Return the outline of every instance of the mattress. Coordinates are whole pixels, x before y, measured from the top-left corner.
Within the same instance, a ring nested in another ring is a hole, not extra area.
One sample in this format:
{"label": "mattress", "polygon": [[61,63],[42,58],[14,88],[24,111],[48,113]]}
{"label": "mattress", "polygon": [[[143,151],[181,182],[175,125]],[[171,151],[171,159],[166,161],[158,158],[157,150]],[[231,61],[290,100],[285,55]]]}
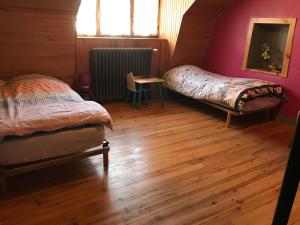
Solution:
{"label": "mattress", "polygon": [[104,107],[97,103],[92,101],[85,101],[74,91],[66,84],[55,78],[43,75],[33,74],[14,77],[10,80],[6,81],[1,85],[0,92],[0,140],[7,136],[17,136],[30,135],[35,133],[44,131],[51,132],[60,129],[78,127],[88,125],[103,125],[112,128],[112,121],[110,116]]}
{"label": "mattress", "polygon": [[0,143],[0,165],[5,166],[38,161],[72,154],[98,146],[104,141],[104,128],[101,124],[97,126],[92,126],[64,129],[52,132],[43,132],[24,137],[6,137],[3,142]]}
{"label": "mattress", "polygon": [[256,111],[262,109],[273,107],[285,101],[285,92],[283,87],[277,84],[267,81],[257,79],[233,77],[224,76],[207,71],[195,66],[189,65],[185,65],[174,68],[167,72],[164,76],[165,81],[164,84],[167,88],[174,91],[197,100],[206,101],[216,104],[235,111],[242,112]]}

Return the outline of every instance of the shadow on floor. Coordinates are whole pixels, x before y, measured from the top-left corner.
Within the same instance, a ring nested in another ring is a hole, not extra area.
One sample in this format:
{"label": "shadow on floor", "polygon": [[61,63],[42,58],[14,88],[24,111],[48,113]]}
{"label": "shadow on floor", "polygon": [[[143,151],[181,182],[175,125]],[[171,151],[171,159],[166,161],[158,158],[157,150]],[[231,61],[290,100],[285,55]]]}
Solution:
{"label": "shadow on floor", "polygon": [[[69,186],[73,184],[83,182],[87,179],[94,179],[101,183],[106,183],[107,175],[103,170],[102,159],[94,159],[100,156],[95,156],[91,158],[78,160],[71,162],[42,169],[31,172],[18,175],[7,178],[8,186],[8,191],[0,193],[0,200],[7,200],[11,199],[52,188],[58,188],[61,186]],[[95,164],[99,162],[99,165]],[[98,162],[91,162],[96,161]]]}
{"label": "shadow on floor", "polygon": [[[194,99],[172,92],[168,91],[168,98],[169,100],[173,100],[181,104],[189,107],[204,114],[212,116],[221,121],[224,121],[225,126],[227,113],[219,109],[213,107],[202,102],[200,102]],[[266,112],[258,112],[256,113],[239,116],[233,116],[232,119],[232,123],[231,128],[236,129],[244,129],[248,127],[261,124],[269,121],[271,120],[267,118]]]}

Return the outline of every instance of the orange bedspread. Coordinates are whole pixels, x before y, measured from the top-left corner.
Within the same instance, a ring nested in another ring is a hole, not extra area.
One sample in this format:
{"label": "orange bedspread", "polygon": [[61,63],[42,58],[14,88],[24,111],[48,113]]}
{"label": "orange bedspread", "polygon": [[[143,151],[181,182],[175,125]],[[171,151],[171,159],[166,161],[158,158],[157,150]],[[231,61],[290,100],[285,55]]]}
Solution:
{"label": "orange bedspread", "polygon": [[28,135],[41,131],[52,131],[64,128],[75,127],[91,124],[98,125],[102,124],[112,129],[112,121],[108,112],[98,103],[91,101],[85,101],[65,83],[54,78],[41,75],[24,75],[5,82],[0,80],[0,140],[6,136],[13,135],[21,136]]}

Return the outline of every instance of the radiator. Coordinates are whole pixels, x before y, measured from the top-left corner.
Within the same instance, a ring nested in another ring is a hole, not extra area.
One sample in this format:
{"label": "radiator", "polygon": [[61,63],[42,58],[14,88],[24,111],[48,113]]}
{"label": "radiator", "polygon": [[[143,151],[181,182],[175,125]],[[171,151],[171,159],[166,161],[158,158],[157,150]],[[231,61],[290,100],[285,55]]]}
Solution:
{"label": "radiator", "polygon": [[95,48],[90,51],[89,60],[90,72],[92,80],[92,89],[95,101],[100,102],[107,100],[115,100],[124,99],[126,91],[126,77],[129,72],[133,72],[134,74],[145,75],[150,75],[151,71],[151,67],[152,53],[153,49],[149,48]]}

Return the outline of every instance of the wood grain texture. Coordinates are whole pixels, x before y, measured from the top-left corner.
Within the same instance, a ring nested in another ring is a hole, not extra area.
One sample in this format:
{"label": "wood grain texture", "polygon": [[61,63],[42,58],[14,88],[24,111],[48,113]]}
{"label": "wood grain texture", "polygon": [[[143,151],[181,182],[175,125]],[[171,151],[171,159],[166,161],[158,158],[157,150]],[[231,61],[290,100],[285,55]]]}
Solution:
{"label": "wood grain texture", "polygon": [[169,44],[169,57],[172,56],[175,48],[181,24],[182,19],[184,14],[187,10],[195,1],[196,0],[162,0],[160,3],[160,13],[159,36],[168,40]]}
{"label": "wood grain texture", "polygon": [[64,12],[68,12],[72,14],[77,14],[78,9],[80,1],[81,0],[25,0],[27,1],[21,0],[1,0],[0,3],[0,7],[18,8],[27,9],[48,10],[60,11]]}
{"label": "wood grain texture", "polygon": [[153,52],[152,65],[152,74],[159,76],[163,74],[166,70],[167,58],[166,56],[168,52],[168,43],[166,39],[150,38],[88,38],[82,37],[84,38],[77,38],[77,75],[81,73],[85,73],[89,71],[89,51],[93,48],[140,48],[138,47],[145,48],[143,47],[157,49],[158,51]]}
{"label": "wood grain texture", "polygon": [[[103,172],[102,157],[97,157],[10,178],[10,192],[0,197],[0,222],[5,225],[33,225],[37,224],[50,225],[90,224],[99,225],[137,224],[184,225],[200,224],[215,225],[265,225],[271,222],[289,152],[288,147],[293,131],[293,127],[273,121],[268,121],[252,116],[233,121],[234,125],[243,129],[226,129],[224,123],[225,113],[194,102],[168,100],[166,107],[160,108],[159,100],[155,99],[139,110],[133,109],[129,104],[117,102],[106,105],[114,120],[115,129],[113,133],[106,131],[111,144],[109,173]],[[300,198],[299,191],[289,224],[300,225]]]}
{"label": "wood grain texture", "polygon": [[205,0],[196,0],[192,6],[188,10],[184,15],[182,21],[174,53],[170,63],[172,67],[185,64],[191,64],[199,66],[202,66],[206,53],[208,46],[213,35],[217,19],[228,5],[233,1],[231,0],[213,0],[209,1]]}
{"label": "wood grain texture", "polygon": [[37,73],[55,76],[71,84],[73,83],[75,71],[75,56],[76,38],[75,23],[76,15],[75,10],[78,6],[79,1],[58,1],[62,3],[54,7],[52,1],[16,1],[1,1],[0,6],[0,47],[1,51],[0,60],[0,79],[6,79],[18,75],[32,73]]}

